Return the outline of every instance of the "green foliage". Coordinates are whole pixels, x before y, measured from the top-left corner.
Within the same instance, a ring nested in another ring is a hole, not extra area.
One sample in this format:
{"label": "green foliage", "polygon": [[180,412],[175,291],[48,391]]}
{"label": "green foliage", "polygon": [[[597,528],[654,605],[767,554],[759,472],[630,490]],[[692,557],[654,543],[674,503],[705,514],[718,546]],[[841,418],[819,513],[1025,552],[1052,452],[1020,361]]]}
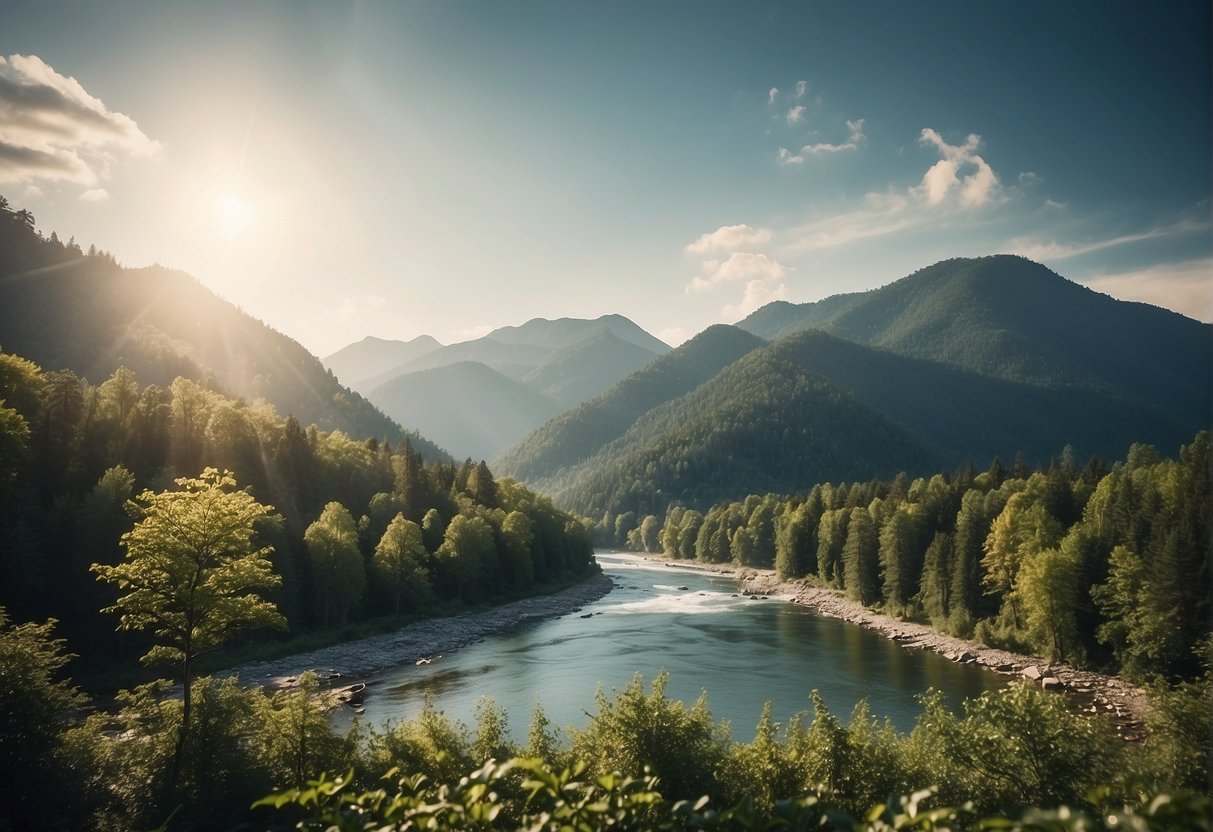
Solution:
{"label": "green foliage", "polygon": [[[627,777],[617,773],[595,777],[581,766],[556,770],[532,758],[516,758],[501,763],[489,762],[456,780],[434,781],[422,775],[403,775],[393,770],[386,787],[356,793],[349,775],[332,779],[322,776],[303,787],[276,793],[257,801],[256,806],[275,810],[276,815],[299,819],[298,828],[306,830],[452,830],[509,828],[538,832],[587,832],[616,829],[659,830],[708,829],[765,832],[812,829],[851,830],[855,832],[958,832],[963,829],[1017,832],[1110,832],[1121,829],[1158,832],[1209,830],[1209,799],[1193,794],[1152,794],[1136,804],[1103,800],[1097,808],[1063,806],[1055,809],[1027,809],[978,820],[968,806],[928,808],[936,795],[929,789],[888,799],[856,817],[814,792],[779,801],[772,807],[757,810],[748,798],[724,809],[713,809],[708,799],[673,801],[663,795],[660,777]],[[511,797],[520,778],[525,797],[520,808]]]}
{"label": "green foliage", "polygon": [[424,564],[428,554],[425,548],[421,529],[417,524],[405,519],[402,513],[397,513],[388,526],[375,549],[373,564],[375,576],[381,589],[390,600],[392,611],[398,615],[404,606],[416,609],[424,606],[429,600],[432,592]]}
{"label": "green foliage", "polygon": [[723,756],[718,728],[713,721],[704,695],[688,709],[679,701],[666,699],[665,691],[669,676],[663,672],[653,680],[650,691],[646,693],[639,673],[622,691],[616,691],[613,700],[600,690],[596,697],[596,709],[587,728],[572,732],[572,754],[593,772],[605,776],[617,770],[639,776],[648,767],[679,795],[697,795],[715,791],[714,771]]}
{"label": "green foliage", "polygon": [[161,492],[143,491],[132,505],[141,519],[121,539],[126,550],[124,562],[115,566],[97,564],[92,568],[100,580],[116,585],[124,593],[108,611],[120,614],[120,630],[150,629],[158,643],[143,657],[146,662],[166,661],[186,667],[197,654],[217,647],[237,629],[284,626],[285,622],[273,605],[257,593],[277,586],[280,579],[271,571],[268,548],[255,547],[256,526],[270,518],[272,509],[258,503],[248,492],[238,490],[232,474],[207,468],[200,477],[177,479],[178,490]]}
{"label": "green foliage", "polygon": [[928,620],[935,628],[1017,651],[1122,673],[1136,679],[1194,677],[1199,671],[1198,647],[1213,629],[1213,541],[1209,434],[1201,433],[1172,461],[1146,445],[1131,448],[1127,461],[1109,469],[1097,458],[1081,469],[1065,451],[1049,469],[1031,473],[1020,463],[1010,472],[997,461],[979,475],[971,467],[952,475],[816,485],[806,498],[755,494],[714,505],[699,519],[695,510],[674,506],[663,518],[650,514],[629,536],[637,549],[659,532],[666,551],[683,550],[690,518],[694,519],[696,559],[706,563],[732,562],[745,566],[774,566],[782,578],[806,578],[844,590],[850,597],[891,614]]}
{"label": "green foliage", "polygon": [[58,813],[53,804],[61,800],[70,783],[60,757],[58,734],[68,726],[73,712],[83,707],[85,699],[70,683],[57,678],[72,656],[64,652],[63,641],[54,637],[54,621],[13,625],[4,607],[0,606],[0,770],[6,773],[0,781],[0,829],[34,828]]}
{"label": "green foliage", "polygon": [[317,520],[307,527],[304,537],[313,571],[316,611],[323,626],[344,623],[355,606],[361,601],[366,584],[366,573],[362,555],[359,549],[357,529],[350,512],[339,502],[330,502]]}

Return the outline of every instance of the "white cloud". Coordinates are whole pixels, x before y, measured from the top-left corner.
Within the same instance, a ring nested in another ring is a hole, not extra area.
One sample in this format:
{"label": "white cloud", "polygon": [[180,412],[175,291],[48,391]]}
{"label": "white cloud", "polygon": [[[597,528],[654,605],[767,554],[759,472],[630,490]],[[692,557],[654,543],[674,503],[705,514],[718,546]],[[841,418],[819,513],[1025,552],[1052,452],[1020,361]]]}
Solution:
{"label": "white cloud", "polygon": [[771,240],[771,231],[763,228],[755,228],[745,224],[722,226],[712,232],[703,234],[695,241],[684,248],[688,254],[706,254],[717,251],[731,251],[763,244]]}
{"label": "white cloud", "polygon": [[787,267],[764,254],[748,252],[734,252],[725,260],[705,260],[702,264],[701,275],[692,279],[685,289],[686,294],[701,294],[715,291],[728,284],[743,283],[745,287],[740,303],[727,305],[722,310],[723,316],[735,318],[743,316],[771,300],[785,298],[787,294],[785,280],[789,272]]}
{"label": "white cloud", "polygon": [[[991,167],[977,152],[982,138],[976,134],[970,134],[963,145],[949,145],[935,129],[924,128],[919,136],[919,144],[936,147],[942,158],[924,174],[919,188],[928,205],[937,205],[949,197],[955,189],[958,193],[961,204],[967,207],[980,207],[1000,199],[1001,191],[999,180]],[[961,169],[976,168],[973,172],[960,177]]]}
{"label": "white cloud", "polygon": [[798,100],[804,97],[807,90],[807,81],[801,80],[795,84],[795,98]]}
{"label": "white cloud", "polygon": [[784,166],[799,165],[803,164],[804,160],[804,156],[799,154],[793,154],[786,148],[781,147],[778,151],[777,156],[777,163]]}
{"label": "white cloud", "polygon": [[1185,262],[1162,264],[1131,272],[1096,276],[1083,282],[1091,288],[1124,300],[1140,301],[1164,307],[1204,322],[1213,322],[1213,257]]}
{"label": "white cloud", "polygon": [[782,281],[787,276],[787,268],[765,254],[745,252],[734,252],[724,262],[713,260],[704,261],[702,281],[714,286],[726,283],[757,279],[770,282]]}
{"label": "white cloud", "polygon": [[74,78],[62,75],[36,56],[12,55],[7,58],[0,56],[0,183],[32,183],[38,181],[60,181],[93,187],[107,177],[114,156],[144,156],[156,153],[161,145],[147,137],[129,116],[111,110],[99,99],[91,95]]}
{"label": "white cloud", "polygon": [[768,98],[768,105],[774,103],[779,93],[778,87],[773,87],[769,89]]}
{"label": "white cloud", "polygon": [[79,196],[79,200],[85,202],[100,202],[108,200],[110,195],[105,189],[95,188],[84,192]]}
{"label": "white cloud", "polygon": [[863,130],[864,118],[853,121],[849,120],[846,123],[849,131],[848,138],[845,142],[839,144],[821,143],[806,145],[801,149],[801,154],[819,155],[843,152],[857,149],[860,143],[864,141],[866,137]]}
{"label": "white cloud", "polygon": [[755,280],[747,283],[743,297],[739,304],[727,306],[721,311],[725,318],[739,319],[748,315],[762,306],[773,301],[787,299],[787,292],[785,284],[781,283],[773,285],[760,280]]}
{"label": "white cloud", "polygon": [[802,121],[806,107],[802,105],[797,105],[790,108],[787,113],[787,120],[788,124],[792,124]]}

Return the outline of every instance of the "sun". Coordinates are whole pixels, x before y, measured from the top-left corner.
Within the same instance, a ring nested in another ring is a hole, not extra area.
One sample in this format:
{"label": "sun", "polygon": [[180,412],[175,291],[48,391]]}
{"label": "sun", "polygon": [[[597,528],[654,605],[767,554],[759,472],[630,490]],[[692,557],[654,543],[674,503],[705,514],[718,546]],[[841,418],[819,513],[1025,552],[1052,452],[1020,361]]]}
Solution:
{"label": "sun", "polygon": [[240,236],[249,230],[254,223],[254,211],[252,205],[240,195],[232,192],[223,192],[216,195],[212,202],[212,212],[222,236],[231,238]]}

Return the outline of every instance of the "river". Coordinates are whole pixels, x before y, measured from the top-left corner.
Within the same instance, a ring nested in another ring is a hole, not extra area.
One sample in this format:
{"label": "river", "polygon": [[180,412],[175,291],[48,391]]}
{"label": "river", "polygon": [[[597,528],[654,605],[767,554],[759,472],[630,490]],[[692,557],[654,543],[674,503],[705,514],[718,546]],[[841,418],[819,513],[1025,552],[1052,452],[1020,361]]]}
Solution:
{"label": "river", "polygon": [[649,682],[663,668],[670,673],[667,695],[690,702],[706,689],[713,716],[729,720],[736,739],[749,740],[765,701],[771,701],[776,722],[810,707],[809,692],[817,688],[832,712],[846,719],[858,701],[866,696],[874,716],[889,717],[898,729],[910,730],[920,710],[916,696],[932,687],[942,690],[951,705],[1007,683],[1005,677],[925,651],[907,650],[877,634],[785,601],[747,599],[728,577],[664,565],[615,551],[596,555],[604,571],[615,580],[615,590],[580,612],[495,635],[424,665],[403,667],[377,675],[368,688],[363,719],[374,725],[418,715],[428,693],[444,713],[473,726],[476,703],[487,694],[507,710],[512,736],[523,739],[537,700],[556,726],[584,726],[599,684],[608,692],[625,686],[637,671]]}

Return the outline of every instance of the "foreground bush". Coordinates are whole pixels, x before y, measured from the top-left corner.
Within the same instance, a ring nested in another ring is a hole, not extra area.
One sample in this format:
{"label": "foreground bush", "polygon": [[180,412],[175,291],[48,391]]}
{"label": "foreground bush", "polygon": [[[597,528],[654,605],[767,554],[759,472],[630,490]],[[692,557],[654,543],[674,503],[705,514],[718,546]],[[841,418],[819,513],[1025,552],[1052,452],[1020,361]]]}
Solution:
{"label": "foreground bush", "polygon": [[[1209,799],[1195,794],[1154,795],[1133,804],[1115,805],[1096,792],[1089,806],[1031,810],[981,819],[968,806],[931,808],[935,790],[926,790],[880,803],[858,818],[850,815],[817,793],[778,801],[767,811],[758,811],[748,799],[718,811],[706,797],[694,802],[666,800],[656,777],[626,778],[618,774],[590,776],[583,764],[556,772],[539,760],[530,758],[488,763],[454,783],[436,783],[421,775],[390,774],[391,786],[357,793],[350,789],[350,777],[312,780],[305,788],[286,791],[265,798],[256,805],[274,808],[277,822],[295,821],[297,829],[333,832],[413,830],[517,829],[532,832],[589,832],[593,830],[802,830],[813,829],[888,832],[895,830],[1040,830],[1044,832],[1087,832],[1125,830],[1141,832],[1209,829]],[[526,794],[520,805],[511,797],[520,788]]]}

